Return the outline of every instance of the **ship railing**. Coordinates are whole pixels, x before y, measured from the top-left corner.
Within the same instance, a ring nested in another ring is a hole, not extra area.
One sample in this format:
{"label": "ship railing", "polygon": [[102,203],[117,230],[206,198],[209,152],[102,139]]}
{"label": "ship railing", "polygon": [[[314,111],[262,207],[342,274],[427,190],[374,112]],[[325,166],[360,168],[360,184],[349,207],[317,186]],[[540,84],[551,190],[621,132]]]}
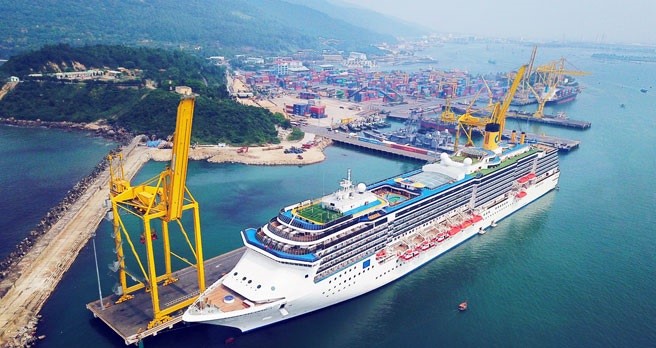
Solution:
{"label": "ship railing", "polygon": [[[270,230],[275,234],[281,237],[296,241],[314,241],[344,230],[346,228],[359,222],[358,220],[352,219],[352,215],[344,216],[321,227],[321,230],[310,230],[299,226],[297,219],[292,222],[288,216],[278,215],[279,222],[278,220],[276,224],[271,224],[271,220],[269,225]],[[279,227],[282,223],[286,223],[294,227],[298,228],[298,230],[295,229],[291,232],[287,232]],[[305,233],[308,239],[297,240],[293,236],[298,233]],[[340,226],[336,226],[344,222],[348,222]]]}
{"label": "ship railing", "polygon": [[255,237],[267,248],[278,251],[293,255],[304,255],[312,253],[314,248],[306,248],[296,245],[292,245],[277,241],[269,237],[260,229],[259,229]]}
{"label": "ship railing", "polygon": [[337,272],[338,271],[348,267],[360,261],[373,254],[377,251],[376,247],[372,247],[365,252],[359,254],[330,268],[320,272],[315,276],[314,281],[315,283],[320,281]]}

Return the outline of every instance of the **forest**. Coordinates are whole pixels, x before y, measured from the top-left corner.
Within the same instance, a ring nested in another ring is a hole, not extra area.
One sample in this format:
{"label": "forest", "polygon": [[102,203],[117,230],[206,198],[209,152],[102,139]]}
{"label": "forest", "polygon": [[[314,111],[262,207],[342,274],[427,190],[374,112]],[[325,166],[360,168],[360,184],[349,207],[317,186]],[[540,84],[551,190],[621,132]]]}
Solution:
{"label": "forest", "polygon": [[361,22],[348,22],[302,5],[279,0],[200,0],[185,2],[171,0],[149,1],[128,0],[124,1],[108,1],[100,0],[18,1],[0,0],[0,6],[5,14],[11,14],[1,20],[0,58],[31,49],[36,49],[47,43],[60,42],[74,45],[89,44],[113,44],[185,49],[189,51],[200,50],[206,56],[240,50],[279,53],[289,53],[301,48],[349,50],[361,51],[371,48],[370,44],[376,42],[395,42],[394,36],[371,31]]}
{"label": "forest", "polygon": [[[178,51],[137,47],[97,45],[80,47],[65,45],[45,46],[39,50],[15,56],[0,67],[0,76],[18,76],[23,81],[0,102],[0,117],[9,118],[49,121],[91,122],[102,119],[115,126],[122,127],[135,134],[140,133],[165,137],[173,132],[179,95],[170,91],[172,87],[180,85],[190,86],[197,95],[192,139],[202,143],[261,144],[278,142],[276,125],[290,127],[288,122],[264,109],[242,105],[229,98],[226,88],[223,68],[211,65],[203,59]],[[62,68],[71,70],[80,63],[87,69],[129,67],[143,71],[141,78],[128,84],[93,80],[88,81],[60,80],[49,78],[30,79],[26,76],[31,73],[49,73]],[[155,81],[156,88],[146,87],[146,80]]]}

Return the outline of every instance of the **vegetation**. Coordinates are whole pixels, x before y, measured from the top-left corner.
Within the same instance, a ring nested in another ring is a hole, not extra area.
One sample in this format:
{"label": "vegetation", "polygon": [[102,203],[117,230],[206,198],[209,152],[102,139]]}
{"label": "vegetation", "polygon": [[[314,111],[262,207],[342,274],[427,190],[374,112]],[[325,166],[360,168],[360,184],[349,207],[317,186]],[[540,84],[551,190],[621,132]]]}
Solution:
{"label": "vegetation", "polygon": [[[48,73],[60,70],[72,70],[73,66],[83,65],[86,69],[101,68],[115,69],[130,66],[141,71],[141,76],[128,81],[71,81],[45,77],[24,80],[14,90],[7,94],[0,104],[0,117],[11,117],[30,120],[88,122],[105,119],[111,124],[133,132],[165,137],[173,132],[180,95],[169,91],[173,86],[182,85],[192,86],[194,92],[199,93],[196,103],[192,137],[194,141],[205,143],[223,142],[237,144],[278,143],[276,126],[291,127],[281,114],[274,115],[265,109],[241,105],[228,98],[222,68],[207,65],[204,60],[179,52],[157,49],[104,46],[71,47],[67,45],[46,46],[41,50],[14,57],[0,68],[3,75],[15,75],[25,79],[28,73]],[[155,81],[156,89],[144,87],[147,80]]]}
{"label": "vegetation", "polygon": [[295,141],[300,140],[304,138],[304,132],[300,130],[301,129],[297,127],[293,127],[292,130],[292,132],[288,135],[287,139],[291,141]]}
{"label": "vegetation", "polygon": [[22,2],[18,1],[0,0],[0,7],[6,15],[0,23],[0,30],[3,34],[0,43],[0,57],[31,49],[35,49],[47,43],[60,42],[71,44],[116,44],[139,45],[154,47],[183,47],[188,50],[205,51],[209,55],[236,49],[241,50],[276,52],[288,52],[303,48],[364,49],[372,42],[395,41],[393,36],[372,32],[364,25],[354,20],[350,23],[305,6],[278,0],[199,0],[183,2],[173,0],[145,1],[130,0],[118,1],[89,0],[82,2],[77,0],[41,1]]}

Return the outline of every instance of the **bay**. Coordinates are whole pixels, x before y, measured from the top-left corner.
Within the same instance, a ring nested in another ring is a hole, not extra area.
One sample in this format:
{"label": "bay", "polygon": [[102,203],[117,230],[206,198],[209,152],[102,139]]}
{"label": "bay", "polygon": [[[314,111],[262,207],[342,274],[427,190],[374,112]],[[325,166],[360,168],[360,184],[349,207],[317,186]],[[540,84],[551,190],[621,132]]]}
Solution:
{"label": "bay", "polygon": [[[656,239],[654,235],[656,194],[651,185],[656,168],[656,127],[654,90],[642,94],[639,88],[649,88],[656,80],[656,64],[594,61],[589,55],[606,49],[555,47],[538,50],[538,62],[565,56],[575,67],[592,73],[578,79],[586,89],[572,104],[546,109],[548,113],[564,111],[572,118],[591,121],[593,125],[587,132],[555,128],[534,124],[510,122],[508,128],[581,139],[581,148],[562,156],[560,188],[499,223],[490,233],[475,238],[397,282],[350,301],[298,318],[242,335],[228,329],[206,325],[184,326],[145,341],[145,345],[159,347],[196,346],[223,346],[227,337],[237,337],[234,346],[306,347],[491,346],[525,347],[580,346],[616,346],[649,347],[656,343],[656,298],[653,293],[656,283]],[[253,167],[230,164],[190,163],[188,184],[200,203],[207,257],[240,247],[239,230],[263,224],[283,206],[332,191],[350,167],[357,181],[371,182],[414,168],[418,164],[333,146],[327,150],[327,160],[321,164],[301,167]],[[99,347],[121,346],[124,342],[83,308],[84,304],[98,297],[92,250],[87,246],[44,308],[39,333],[48,336],[39,346],[48,347],[78,346],[80,342],[90,342]],[[448,44],[426,53],[439,60],[438,68],[458,68],[475,72],[515,69],[529,59],[530,45]],[[116,280],[106,266],[113,258],[108,224],[101,225],[97,235],[103,292],[107,295]],[[149,163],[139,175],[139,181],[160,172],[163,164]],[[470,302],[470,310],[460,314],[455,308],[464,298]],[[486,63],[494,58],[496,65]]]}

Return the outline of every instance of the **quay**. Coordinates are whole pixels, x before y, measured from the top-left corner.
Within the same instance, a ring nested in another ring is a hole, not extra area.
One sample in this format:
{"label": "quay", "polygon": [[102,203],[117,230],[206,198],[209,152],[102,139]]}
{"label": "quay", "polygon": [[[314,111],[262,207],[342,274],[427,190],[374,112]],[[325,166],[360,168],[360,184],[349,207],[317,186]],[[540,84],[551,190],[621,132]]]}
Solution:
{"label": "quay", "polygon": [[437,154],[433,155],[411,152],[393,148],[382,145],[370,143],[358,140],[358,137],[352,137],[347,133],[339,131],[331,131],[326,128],[316,126],[306,125],[300,128],[305,132],[313,133],[315,134],[332,140],[337,143],[344,144],[376,152],[380,152],[388,154],[422,161],[431,162],[436,161],[439,157]]}
{"label": "quay", "polygon": [[[552,136],[535,134],[531,133],[526,133],[526,140],[529,142],[533,142],[550,146],[556,148],[562,152],[568,152],[575,149],[579,147],[581,141]],[[504,139],[510,139],[511,131],[505,129],[503,135]]]}
{"label": "quay", "polygon": [[545,115],[541,118],[532,117],[534,115],[514,110],[509,110],[506,115],[506,119],[512,119],[524,121],[544,124],[562,127],[584,130],[591,128],[591,122],[586,121],[576,120],[556,116],[552,115]]}
{"label": "quay", "polygon": [[[86,308],[90,310],[96,318],[100,319],[123,339],[126,345],[137,343],[147,337],[156,335],[160,332],[171,328],[182,321],[183,309],[171,315],[172,320],[149,329],[147,327],[152,318],[152,306],[151,295],[143,290],[133,294],[133,299],[118,304],[114,302],[120,297],[114,294],[87,304]],[[196,272],[193,265],[172,273],[179,280],[171,284],[159,287],[159,295],[162,303],[170,302],[175,303],[187,298],[199,296]],[[245,251],[245,247],[240,248],[212,258],[205,261],[204,265],[206,278],[213,281],[218,279],[235,266]]]}
{"label": "quay", "polygon": [[[554,126],[584,130],[591,128],[591,122],[571,119],[554,115],[545,115],[541,118],[534,117],[532,113],[518,110],[509,110],[506,114],[506,119],[511,119],[550,125]],[[411,115],[407,105],[401,105],[399,106],[394,106],[390,111],[388,118],[400,121],[405,121],[411,119],[416,119],[417,115]],[[436,118],[442,111],[440,106],[427,107],[424,105],[422,115],[435,115]],[[452,108],[454,112],[462,114],[466,111],[460,106],[453,106]]]}

